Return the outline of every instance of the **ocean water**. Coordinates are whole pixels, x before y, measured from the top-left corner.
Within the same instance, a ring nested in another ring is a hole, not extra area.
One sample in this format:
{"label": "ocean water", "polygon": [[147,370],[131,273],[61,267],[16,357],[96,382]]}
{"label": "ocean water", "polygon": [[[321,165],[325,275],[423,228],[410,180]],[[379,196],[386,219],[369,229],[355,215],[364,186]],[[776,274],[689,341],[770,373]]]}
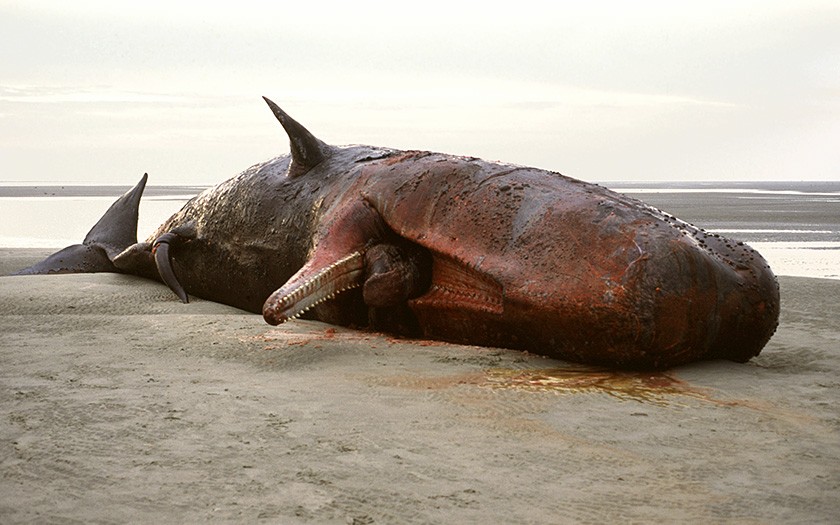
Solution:
{"label": "ocean water", "polygon": [[[639,199],[706,230],[744,241],[759,251],[768,261],[776,274],[836,279],[840,279],[840,182],[658,183],[623,183],[603,185]],[[18,186],[3,183],[0,187],[0,248],[59,248],[78,243],[117,197],[126,191],[127,187],[79,186]],[[141,202],[137,237],[144,240],[167,218],[204,188],[184,186],[148,186]]]}
{"label": "ocean water", "polygon": [[709,231],[746,242],[766,258],[775,274],[834,279],[840,279],[840,181],[807,182],[659,183],[619,183],[606,186],[615,190],[635,197]]}
{"label": "ocean water", "polygon": [[[54,248],[80,243],[90,229],[110,206],[116,197],[90,196],[75,196],[73,197],[21,197],[13,198],[0,196],[0,247]],[[161,222],[180,209],[187,200],[186,198],[162,198],[152,197],[143,199],[138,220],[138,238],[142,240],[152,233]]]}

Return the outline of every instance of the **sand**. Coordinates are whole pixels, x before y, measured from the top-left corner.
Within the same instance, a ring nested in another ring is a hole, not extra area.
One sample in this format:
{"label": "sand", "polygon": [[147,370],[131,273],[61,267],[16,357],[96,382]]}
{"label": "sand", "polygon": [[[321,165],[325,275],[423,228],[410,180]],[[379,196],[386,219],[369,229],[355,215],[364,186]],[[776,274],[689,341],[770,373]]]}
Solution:
{"label": "sand", "polygon": [[[229,522],[314,523],[570,523],[638,522],[836,523],[840,517],[840,325],[837,306],[840,281],[782,277],[782,326],[761,355],[746,364],[707,361],[658,374],[606,372],[507,350],[400,340],[304,320],[270,328],[260,317],[203,300],[182,306],[163,285],[116,274],[0,277],[0,523]],[[0,274],[37,260],[44,251],[0,249]]]}

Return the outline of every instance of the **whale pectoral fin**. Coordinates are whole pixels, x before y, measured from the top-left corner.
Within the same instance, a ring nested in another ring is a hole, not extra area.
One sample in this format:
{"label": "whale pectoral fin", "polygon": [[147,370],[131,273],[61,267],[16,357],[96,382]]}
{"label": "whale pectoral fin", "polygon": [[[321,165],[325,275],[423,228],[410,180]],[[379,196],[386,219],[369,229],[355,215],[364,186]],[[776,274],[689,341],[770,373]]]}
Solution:
{"label": "whale pectoral fin", "polygon": [[112,261],[128,247],[137,243],[136,234],[140,199],[144,190],[148,175],[144,174],[136,186],[117,199],[87,234],[82,244],[69,246],[33,265],[18,271],[16,275],[46,274],[55,273],[78,273],[121,272]]}
{"label": "whale pectoral fin", "polygon": [[305,265],[280,288],[270,295],[263,305],[263,317],[269,324],[277,325],[299,316],[311,308],[334,297],[341,292],[362,286],[364,270],[364,253],[359,249],[331,263],[324,257],[314,257]]}

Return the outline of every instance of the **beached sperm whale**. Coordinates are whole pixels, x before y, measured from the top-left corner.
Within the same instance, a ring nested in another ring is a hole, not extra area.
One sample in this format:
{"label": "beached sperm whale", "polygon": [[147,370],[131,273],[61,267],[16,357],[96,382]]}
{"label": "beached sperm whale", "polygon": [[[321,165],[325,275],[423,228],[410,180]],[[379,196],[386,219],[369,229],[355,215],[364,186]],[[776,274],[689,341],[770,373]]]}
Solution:
{"label": "beached sperm whale", "polygon": [[136,242],[137,208],[147,177],[117,201],[79,245],[70,247],[19,273],[119,271],[164,281],[186,303],[189,294],[261,313],[270,324],[280,324],[303,313],[329,323],[357,326],[454,342],[513,348],[574,361],[621,367],[664,368],[695,360],[718,358],[745,361],[758,354],[778,325],[779,297],[777,281],[764,259],[749,246],[706,232],[643,203],[600,187],[544,170],[444,154],[363,146],[336,147],[323,143],[272,102],[265,99],[290,138],[291,153],[259,164],[191,199],[145,242]]}

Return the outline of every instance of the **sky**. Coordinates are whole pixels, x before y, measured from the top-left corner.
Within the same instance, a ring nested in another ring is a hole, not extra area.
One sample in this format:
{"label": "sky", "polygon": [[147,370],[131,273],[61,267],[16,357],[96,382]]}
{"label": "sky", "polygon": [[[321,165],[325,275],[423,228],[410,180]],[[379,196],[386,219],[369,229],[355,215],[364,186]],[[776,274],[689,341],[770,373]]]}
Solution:
{"label": "sky", "polygon": [[186,2],[147,0],[143,2],[0,0],[0,183],[133,184],[147,171],[152,185],[218,183],[259,162],[288,152],[288,140],[260,97],[270,97],[323,141],[334,144],[362,144],[445,152],[544,168],[589,181],[840,180],[840,3],[835,0],[660,2],[656,1],[518,2],[468,2],[427,0],[423,2]]}

